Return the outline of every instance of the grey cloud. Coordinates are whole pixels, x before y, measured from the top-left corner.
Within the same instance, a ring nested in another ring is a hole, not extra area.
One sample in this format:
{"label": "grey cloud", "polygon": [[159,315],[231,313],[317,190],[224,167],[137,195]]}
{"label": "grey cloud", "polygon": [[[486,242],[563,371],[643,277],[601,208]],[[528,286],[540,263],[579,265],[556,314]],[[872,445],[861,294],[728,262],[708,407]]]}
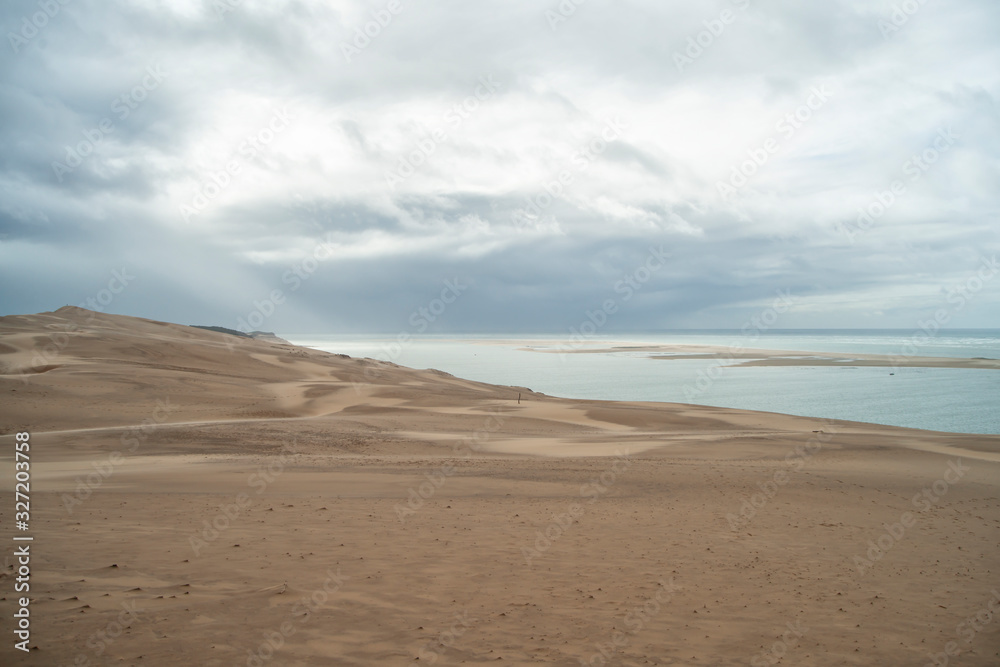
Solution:
{"label": "grey cloud", "polygon": [[[635,0],[609,5],[585,3],[552,30],[547,15],[559,2],[407,3],[349,62],[342,51],[385,3],[241,2],[220,17],[210,4],[73,1],[15,52],[7,38],[0,61],[0,312],[44,311],[87,298],[124,264],[142,276],[108,309],[129,314],[231,326],[276,288],[288,298],[264,328],[288,331],[399,331],[445,280],[460,277],[471,286],[433,331],[567,331],[643,261],[650,245],[667,247],[673,256],[607,325],[614,330],[738,325],[779,290],[791,290],[803,305],[786,319],[789,326],[912,326],[946,289],[1000,249],[995,216],[1000,204],[1000,43],[1000,6],[984,0],[925,6],[887,37],[878,24],[892,15],[892,2],[759,0],[677,4]],[[731,201],[721,198],[716,187],[771,137],[780,145]],[[932,146],[936,132],[951,125],[962,139],[915,180],[904,171],[904,161]],[[907,191],[853,241],[842,231],[897,178]],[[726,8],[737,17],[681,72],[673,58]],[[234,158],[241,170],[187,223],[179,213]],[[820,84],[835,93],[788,137],[774,124],[803,105]],[[585,164],[574,158],[616,114],[628,120],[628,130]],[[258,136],[276,109],[294,109],[290,125],[253,155],[240,150],[248,135]],[[1000,294],[992,284],[968,311],[966,326],[996,326]],[[65,161],[107,118],[113,127],[61,181],[52,164]],[[18,0],[0,9],[2,32],[17,34],[38,3]],[[168,74],[122,115],[121,98],[142,86],[151,66]],[[323,244],[337,249],[303,280],[285,280]],[[387,177],[403,161],[417,161],[412,175],[389,187]],[[562,170],[573,179],[554,199],[545,191]],[[501,83],[499,90],[475,100],[483,76]],[[473,109],[446,115],[471,99]],[[543,200],[538,215],[522,213]]]}

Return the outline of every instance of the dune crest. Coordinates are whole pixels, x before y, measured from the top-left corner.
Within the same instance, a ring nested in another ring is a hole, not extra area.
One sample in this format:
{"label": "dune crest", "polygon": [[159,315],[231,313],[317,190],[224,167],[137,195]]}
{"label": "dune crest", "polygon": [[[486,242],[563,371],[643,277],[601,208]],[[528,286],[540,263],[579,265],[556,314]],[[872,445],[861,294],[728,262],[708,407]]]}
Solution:
{"label": "dune crest", "polygon": [[[966,644],[954,628],[989,603],[999,566],[995,537],[1000,516],[1000,437],[944,433],[690,405],[568,400],[423,370],[180,325],[64,307],[54,312],[0,318],[0,442],[0,489],[14,489],[13,433],[29,431],[32,444],[32,643],[37,664],[495,664],[763,664],[780,654],[788,664],[921,664],[960,641],[962,665],[993,665],[1000,654],[1000,624],[987,625]],[[7,641],[0,648],[3,664],[29,664]],[[11,616],[16,604],[9,591],[0,598],[0,613]],[[0,520],[11,526],[12,503],[0,507]]]}

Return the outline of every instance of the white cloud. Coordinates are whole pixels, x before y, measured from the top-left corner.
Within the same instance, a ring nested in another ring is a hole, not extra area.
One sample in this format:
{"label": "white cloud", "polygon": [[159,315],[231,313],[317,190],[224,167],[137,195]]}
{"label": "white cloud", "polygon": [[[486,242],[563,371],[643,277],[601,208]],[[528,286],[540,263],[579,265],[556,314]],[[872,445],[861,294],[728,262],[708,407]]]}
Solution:
{"label": "white cloud", "polygon": [[[619,320],[629,326],[737,326],[747,305],[788,287],[800,294],[797,326],[909,326],[930,304],[921,287],[959,279],[976,257],[996,252],[1000,185],[1000,7],[990,2],[928,3],[885,39],[877,23],[891,15],[893,2],[848,0],[821,3],[721,1],[679,8],[652,0],[583,5],[554,31],[534,1],[406,3],[348,63],[341,47],[385,5],[377,2],[241,2],[220,17],[196,3],[78,1],[2,62],[0,255],[4,282],[27,271],[30,258],[53,257],[46,279],[0,301],[5,313],[57,308],[124,260],[155,267],[133,297],[116,303],[124,312],[226,323],[279,281],[283,271],[320,238],[332,238],[337,251],[270,326],[276,329],[342,323],[345,308],[354,313],[353,329],[388,327],[445,277],[460,273],[482,287],[479,304],[454,313],[456,328],[491,327],[483,312],[523,329],[565,329],[603,288],[603,278],[580,267],[600,266],[624,273],[650,243],[675,248],[675,265],[658,275],[638,310]],[[108,115],[112,101],[133,88],[153,62],[170,75],[59,184],[50,166]],[[680,73],[672,56],[728,7],[738,18]],[[899,178],[907,189],[870,228],[852,239],[841,231]],[[941,128],[951,128],[961,139],[915,180],[909,180],[905,161],[927,149]],[[996,326],[996,292],[986,291],[966,315],[966,326]],[[22,0],[0,9],[3,32],[16,31],[35,4]],[[178,212],[221,180],[227,181],[188,222]],[[728,200],[720,196],[719,182],[733,183],[734,169],[747,179]],[[288,124],[262,142],[281,109],[292,112]],[[611,122],[625,127],[609,141],[593,143]],[[571,176],[554,198],[547,194],[563,171]],[[89,249],[73,263],[59,262],[75,248]],[[538,216],[517,216],[535,202]],[[219,176],[235,160],[239,173]]]}

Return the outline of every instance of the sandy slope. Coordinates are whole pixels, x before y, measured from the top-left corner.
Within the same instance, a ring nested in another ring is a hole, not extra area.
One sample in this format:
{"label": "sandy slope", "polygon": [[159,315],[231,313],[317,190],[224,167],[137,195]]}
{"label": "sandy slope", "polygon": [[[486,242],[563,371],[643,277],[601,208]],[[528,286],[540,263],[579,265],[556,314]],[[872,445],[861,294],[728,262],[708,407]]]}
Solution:
{"label": "sandy slope", "polygon": [[[15,652],[8,632],[0,650],[2,664],[71,665],[295,665],[432,664],[923,665],[955,641],[953,665],[994,665],[1000,663],[1000,601],[987,606],[1000,586],[1000,437],[947,434],[696,406],[559,400],[519,388],[491,386],[448,376],[168,324],[65,308],[54,313],[0,318],[0,474],[2,526],[13,521],[13,432],[32,433],[32,654]],[[15,608],[11,568],[0,581],[0,612],[8,625]]]}

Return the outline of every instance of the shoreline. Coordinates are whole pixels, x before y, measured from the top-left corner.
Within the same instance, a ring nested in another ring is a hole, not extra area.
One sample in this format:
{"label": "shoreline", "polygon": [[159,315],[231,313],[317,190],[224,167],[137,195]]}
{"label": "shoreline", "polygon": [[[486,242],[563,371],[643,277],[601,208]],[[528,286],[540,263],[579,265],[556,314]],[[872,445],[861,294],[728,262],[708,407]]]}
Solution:
{"label": "shoreline", "polygon": [[[528,398],[579,408],[589,405],[605,405],[633,409],[714,412],[748,421],[765,417],[817,421],[825,418],[676,402],[576,399],[547,395],[523,387],[496,385],[457,377],[443,371],[414,369],[371,358],[358,358],[299,345],[286,340],[245,338],[197,327],[93,312],[69,305],[54,312],[0,317],[0,331],[7,342],[0,349],[0,358],[14,374],[0,375],[4,379],[18,376],[10,361],[28,360],[28,350],[20,352],[11,344],[40,343],[39,335],[57,326],[74,332],[74,337],[90,338],[89,345],[100,349],[105,344],[99,336],[123,333],[132,341],[138,333],[153,347],[156,340],[187,344],[193,357],[212,361],[213,370],[151,361],[149,352],[139,353],[135,359],[112,363],[112,368],[143,367],[166,374],[217,373],[226,368],[226,357],[248,356],[261,375],[232,374],[263,381],[268,388],[262,397],[270,404],[250,418],[234,414],[223,420],[188,412],[192,419],[168,419],[162,425],[193,427],[229,424],[308,421],[331,413],[321,407],[328,396],[338,396],[332,403],[340,412],[375,403],[388,408],[400,401],[371,401],[373,390],[390,378],[401,384],[411,384],[415,378],[476,389],[494,396],[503,395],[502,406],[524,393],[526,406],[516,406],[518,410],[530,412]],[[850,354],[759,349],[746,349],[736,354],[724,346],[689,344],[625,344],[567,351],[527,348],[517,350],[543,353],[602,354],[618,352],[661,352],[652,360],[744,360],[734,366],[843,365],[878,366],[889,362],[886,355]],[[89,360],[61,352],[35,373],[27,375],[34,380],[48,380],[70,370],[82,370]],[[1000,360],[915,357],[908,360],[916,367],[959,368],[1000,368]],[[845,420],[825,420],[883,429],[1000,439],[1000,435],[959,433]],[[46,433],[99,431],[125,427],[108,424],[70,424],[64,429],[42,429]],[[280,373],[285,381],[276,383],[264,377],[275,367],[275,358],[292,373]],[[490,345],[509,344],[522,341],[491,339],[471,342]],[[348,376],[355,397],[344,399],[344,379]],[[320,375],[338,377],[338,382],[307,378],[319,370]],[[337,370],[320,370],[311,366],[317,363]],[[26,384],[30,381],[22,374],[21,381]],[[309,368],[303,377],[297,373]]]}
{"label": "shoreline", "polygon": [[[439,346],[443,343],[469,346],[458,358],[465,360],[449,366],[440,349],[426,358],[426,352],[416,355],[424,360],[422,365],[443,367],[463,377],[476,377],[478,381],[496,383],[510,381],[515,375],[501,371],[496,359],[478,372],[467,365],[476,346],[509,348],[502,353],[518,364],[517,353],[613,355],[618,352],[642,375],[644,383],[652,382],[650,371],[642,371],[635,363],[649,359],[658,361],[705,362],[705,368],[682,387],[678,380],[670,380],[659,390],[633,392],[626,398],[588,386],[587,391],[573,392],[565,383],[544,381],[527,366],[521,378],[532,376],[531,384],[554,396],[579,400],[642,401],[703,405],[822,418],[835,416],[820,403],[785,398],[763,404],[759,401],[740,401],[731,395],[713,402],[698,402],[701,392],[694,383],[725,368],[777,367],[796,368],[885,368],[891,376],[906,368],[944,370],[977,370],[986,371],[1000,369],[1000,360],[977,357],[903,357],[880,354],[768,349],[745,349],[734,353],[732,347],[690,343],[649,345],[626,341],[612,345],[608,341],[592,342],[585,348],[567,349],[568,341],[529,339],[477,339],[444,338],[418,341]],[[898,409],[878,414],[863,409],[841,410],[836,411],[836,419],[941,432],[992,435],[1000,434],[994,423],[957,421],[933,412],[920,418],[909,418]],[[376,349],[377,340],[358,350],[353,349],[361,340],[353,339],[347,349],[356,354],[372,354],[382,358]],[[307,341],[316,350],[333,350],[332,341],[321,343]],[[389,359],[405,360],[397,349]],[[689,363],[682,371],[692,376],[694,371]],[[736,372],[731,378],[737,382],[740,376]],[[524,345],[533,342],[539,347]]]}
{"label": "shoreline", "polygon": [[530,347],[517,348],[522,351],[552,354],[609,354],[623,352],[643,352],[660,353],[646,358],[657,360],[722,360],[731,361],[742,360],[741,363],[726,364],[737,367],[764,366],[855,366],[933,368],[978,369],[1000,370],[1000,359],[959,357],[931,357],[879,354],[742,348],[738,353],[725,346],[689,344],[665,344],[661,345],[637,345],[602,347],[582,349],[541,349]]}
{"label": "shoreline", "polygon": [[[0,396],[0,490],[14,490],[13,432],[31,432],[31,646],[45,664],[248,664],[248,655],[270,657],[269,664],[412,664],[432,647],[447,664],[580,664],[641,609],[643,622],[617,654],[622,664],[746,664],[790,624],[804,633],[788,653],[799,666],[921,664],[929,647],[946,646],[956,622],[976,612],[999,565],[995,535],[1000,516],[1000,436],[950,433],[686,404],[561,399],[518,387],[491,385],[442,373],[148,320],[62,309],[54,313],[0,318]],[[970,667],[993,664],[1000,651],[1000,633],[986,631],[961,658]],[[14,375],[50,343],[55,349],[31,376]],[[20,664],[9,641],[0,646],[0,660]],[[0,595],[0,614],[14,614],[16,599]],[[0,521],[11,526],[13,503],[0,505]],[[918,609],[921,622],[900,624]]]}

